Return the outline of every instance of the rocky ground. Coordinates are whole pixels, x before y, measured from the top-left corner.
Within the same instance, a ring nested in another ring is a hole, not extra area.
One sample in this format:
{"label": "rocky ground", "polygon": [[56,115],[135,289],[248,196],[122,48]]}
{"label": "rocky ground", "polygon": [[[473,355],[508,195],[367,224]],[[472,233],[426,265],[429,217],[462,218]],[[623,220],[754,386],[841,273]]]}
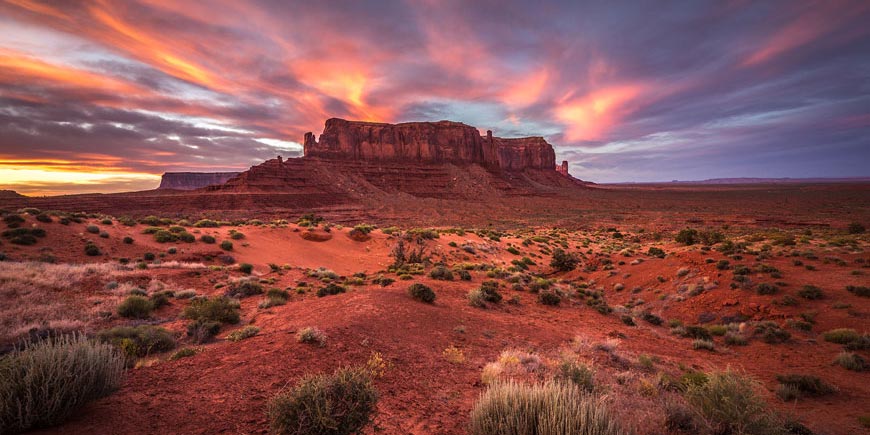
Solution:
{"label": "rocky ground", "polygon": [[[860,433],[870,398],[869,372],[851,371],[833,363],[844,346],[824,340],[825,331],[846,327],[867,334],[868,299],[854,289],[870,284],[870,237],[847,232],[848,222],[867,222],[866,187],[858,190],[784,186],[777,196],[766,190],[711,188],[681,194],[659,188],[619,188],[607,199],[590,194],[597,212],[571,217],[557,207],[541,207],[535,218],[524,208],[510,225],[505,216],[480,217],[476,226],[423,228],[419,225],[341,226],[322,221],[314,228],[298,216],[222,223],[217,227],[196,227],[194,221],[139,222],[94,214],[62,224],[60,213],[36,220],[37,210],[22,214],[21,228],[46,230],[26,247],[2,238],[0,272],[4,344],[45,329],[97,331],[120,325],[145,324],[167,328],[177,339],[176,349],[144,356],[129,371],[120,391],[87,406],[68,423],[43,433],[267,433],[264,406],[271,396],[303,375],[365,362],[377,354],[385,361],[383,375],[375,382],[381,396],[375,423],[366,433],[413,434],[464,434],[469,413],[497,362],[502,368],[494,375],[544,379],[567,357],[594,369],[594,384],[638,433],[666,433],[667,406],[682,400],[671,384],[687,373],[733,368],[757,378],[771,406],[821,434]],[[263,290],[280,289],[290,294],[286,304],[265,307],[263,293],[240,298],[240,323],[224,326],[213,340],[197,344],[185,333],[190,322],[181,316],[191,300],[176,296],[190,290],[199,297],[223,295],[241,279],[259,283]],[[835,393],[786,401],[777,396],[779,374],[812,374],[837,388]],[[169,290],[175,295],[145,319],[131,320],[118,315],[118,305],[132,292],[149,296]],[[423,249],[428,261],[392,270],[399,239],[410,249]],[[468,294],[488,281],[496,281],[503,300],[473,307]],[[518,371],[504,368],[504,351],[530,354],[540,364]],[[415,301],[406,292],[412,283],[424,283],[438,295],[433,305]],[[326,335],[324,346],[299,343],[297,332],[314,326]],[[558,249],[576,256],[580,263],[568,272],[550,265]],[[195,237],[195,242],[158,242],[150,227]],[[239,341],[226,340],[227,335],[252,324],[260,329],[254,337]],[[674,240],[679,229],[696,228],[700,242],[688,245]],[[712,350],[697,347],[691,334],[711,334]],[[333,283],[347,292],[319,297],[317,291]],[[172,360],[174,351],[190,347],[194,356]],[[810,198],[814,209],[793,202],[795,198]],[[544,295],[555,295],[558,305],[544,305]],[[779,214],[767,195],[782,200]],[[84,253],[88,243],[97,247],[97,256]],[[423,203],[418,210],[435,209],[439,203]],[[381,221],[404,221],[388,213]],[[615,203],[632,194],[634,203]],[[213,236],[216,243],[203,243],[202,236]],[[232,249],[221,249],[222,241],[231,241]],[[844,202],[851,194],[864,201]],[[870,360],[866,349],[854,352]],[[730,212],[742,205],[744,214]]]}

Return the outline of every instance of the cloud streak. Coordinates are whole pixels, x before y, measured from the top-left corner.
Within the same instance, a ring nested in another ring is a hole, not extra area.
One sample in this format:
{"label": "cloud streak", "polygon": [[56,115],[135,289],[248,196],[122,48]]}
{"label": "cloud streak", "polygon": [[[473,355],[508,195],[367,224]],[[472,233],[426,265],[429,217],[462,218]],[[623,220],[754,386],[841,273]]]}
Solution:
{"label": "cloud streak", "polygon": [[[328,117],[397,122],[440,119],[459,120],[504,135],[543,135],[557,147],[557,158],[570,160],[575,177],[597,181],[641,181],[741,176],[867,176],[870,130],[870,30],[870,6],[860,1],[693,2],[645,5],[589,2],[472,2],[417,0],[395,1],[280,2],[265,0],[214,0],[209,2],[0,0],[0,172],[0,187],[32,192],[111,191],[129,187],[131,177],[141,186],[161,172],[172,170],[235,171],[277,154],[298,155],[303,132],[318,131]],[[26,178],[26,171],[91,174],[87,184],[53,188]]]}

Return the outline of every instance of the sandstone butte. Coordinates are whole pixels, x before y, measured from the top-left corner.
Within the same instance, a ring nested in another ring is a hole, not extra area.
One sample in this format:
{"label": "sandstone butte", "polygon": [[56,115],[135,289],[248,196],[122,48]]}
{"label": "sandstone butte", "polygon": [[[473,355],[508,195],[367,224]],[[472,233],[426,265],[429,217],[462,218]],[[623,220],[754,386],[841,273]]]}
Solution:
{"label": "sandstone butte", "polygon": [[[410,173],[417,171],[436,168],[440,165],[470,166],[476,165],[490,172],[501,173],[530,173],[535,180],[545,185],[565,185],[565,181],[576,182],[568,173],[568,165],[565,161],[556,166],[554,148],[541,137],[503,138],[493,136],[491,130],[481,137],[477,128],[458,122],[447,121],[429,122],[412,122],[395,124],[353,121],[330,118],[318,140],[312,132],[304,134],[302,158],[269,160],[242,173],[165,173],[159,189],[191,190],[207,187],[212,191],[234,190],[257,185],[262,188],[268,184],[300,186],[306,174],[325,162],[337,170],[367,167],[368,171],[405,169]],[[553,173],[561,175],[562,180],[551,178]],[[437,170],[431,173],[437,179]]]}

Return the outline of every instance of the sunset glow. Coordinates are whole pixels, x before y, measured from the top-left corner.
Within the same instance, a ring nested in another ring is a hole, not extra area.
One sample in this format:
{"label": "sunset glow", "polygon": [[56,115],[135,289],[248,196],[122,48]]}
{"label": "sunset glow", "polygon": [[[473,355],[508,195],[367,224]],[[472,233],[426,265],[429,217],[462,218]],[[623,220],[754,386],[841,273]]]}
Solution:
{"label": "sunset glow", "polygon": [[327,117],[386,122],[455,120],[506,136],[542,135],[555,146],[558,161],[568,160],[576,177],[599,182],[742,177],[828,177],[867,176],[870,157],[869,99],[870,3],[859,1],[817,2],[796,1],[597,5],[569,2],[487,4],[461,1],[309,2],[224,1],[184,2],[157,0],[71,2],[0,0],[0,188],[35,194],[153,189],[164,171],[237,171],[276,155],[298,156],[305,131],[320,132]]}

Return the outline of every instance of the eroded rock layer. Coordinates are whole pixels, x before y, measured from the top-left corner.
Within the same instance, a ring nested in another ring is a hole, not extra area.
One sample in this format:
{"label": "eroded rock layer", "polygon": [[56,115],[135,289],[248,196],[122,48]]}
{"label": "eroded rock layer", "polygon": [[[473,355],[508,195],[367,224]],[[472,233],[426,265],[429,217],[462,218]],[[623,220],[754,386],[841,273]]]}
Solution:
{"label": "eroded rock layer", "polygon": [[485,167],[513,171],[521,171],[527,169],[544,169],[553,170],[555,166],[555,153],[551,145],[541,137],[514,138],[510,139],[495,137],[489,131],[485,137],[480,135],[476,128],[462,123],[447,121],[391,124],[354,121],[333,118],[326,121],[325,128],[317,141],[313,133],[307,133],[304,138],[304,156],[342,160],[367,161],[399,161],[413,163],[479,164]]}
{"label": "eroded rock layer", "polygon": [[187,172],[166,172],[161,178],[161,182],[158,189],[193,190],[213,185],[223,184],[228,180],[239,175],[239,172],[219,172],[209,173]]}

